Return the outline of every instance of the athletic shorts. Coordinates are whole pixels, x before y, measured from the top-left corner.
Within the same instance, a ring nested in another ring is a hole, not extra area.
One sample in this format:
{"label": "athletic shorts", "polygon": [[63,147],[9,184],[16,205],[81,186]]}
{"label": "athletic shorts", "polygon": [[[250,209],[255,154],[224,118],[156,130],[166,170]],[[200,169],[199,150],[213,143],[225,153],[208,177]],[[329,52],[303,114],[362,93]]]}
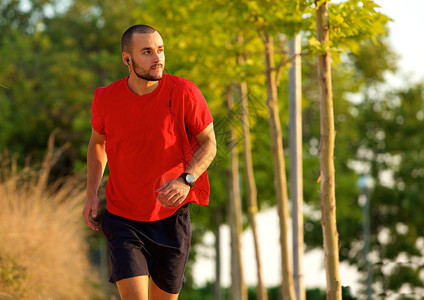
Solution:
{"label": "athletic shorts", "polygon": [[131,220],[111,214],[107,210],[102,221],[102,229],[107,239],[112,268],[112,274],[110,280],[113,283],[122,279],[144,275],[149,275],[158,287],[166,292],[174,294],[178,294],[182,287],[184,279],[184,272],[189,255],[191,239],[191,225],[188,204],[186,204],[169,217],[161,220],[150,222],[143,222]]}

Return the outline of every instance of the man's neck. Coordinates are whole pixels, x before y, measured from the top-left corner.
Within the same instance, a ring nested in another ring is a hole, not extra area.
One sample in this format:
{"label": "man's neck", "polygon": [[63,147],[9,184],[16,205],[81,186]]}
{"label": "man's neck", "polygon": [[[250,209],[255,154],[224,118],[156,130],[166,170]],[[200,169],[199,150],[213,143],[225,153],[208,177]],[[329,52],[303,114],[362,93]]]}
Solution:
{"label": "man's neck", "polygon": [[129,89],[135,94],[141,96],[148,94],[152,92],[156,89],[159,84],[159,81],[150,81],[137,77],[136,75],[130,74],[130,75],[127,82],[128,84]]}

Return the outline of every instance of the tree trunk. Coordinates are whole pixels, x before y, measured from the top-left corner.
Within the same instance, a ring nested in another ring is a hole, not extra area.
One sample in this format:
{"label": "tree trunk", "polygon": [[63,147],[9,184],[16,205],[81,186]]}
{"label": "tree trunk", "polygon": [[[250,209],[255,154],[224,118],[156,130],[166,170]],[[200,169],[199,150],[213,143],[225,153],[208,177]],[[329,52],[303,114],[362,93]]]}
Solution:
{"label": "tree trunk", "polygon": [[[342,299],[341,292],[341,284],[339,276],[339,262],[338,235],[336,221],[335,177],[334,162],[334,143],[335,139],[333,101],[332,96],[331,67],[330,54],[327,52],[318,54],[318,76],[320,95],[320,111],[321,115],[320,122],[321,135],[320,150],[320,168],[321,188],[320,199],[322,215],[321,220],[323,234],[326,272],[327,286],[327,299]],[[316,11],[317,31],[317,38],[322,44],[327,45],[329,38],[328,3],[327,0],[320,5]]]}
{"label": "tree trunk", "polygon": [[220,225],[222,222],[221,210],[217,209],[214,212],[214,217],[216,225],[215,232],[215,273],[214,296],[214,300],[221,300],[223,299],[222,295],[221,282],[221,252],[220,254],[221,244]]}
{"label": "tree trunk", "polygon": [[306,300],[306,294],[303,279],[302,266],[303,254],[304,250],[303,243],[304,238],[303,231],[303,180],[302,147],[302,131],[301,84],[301,45],[300,36],[298,33],[291,42],[290,53],[292,60],[292,66],[290,70],[290,159],[290,193],[292,204],[293,257],[293,268],[294,284],[297,300]]}
{"label": "tree trunk", "polygon": [[281,127],[279,115],[276,80],[276,73],[274,59],[274,46],[273,38],[270,34],[266,33],[265,44],[266,70],[267,98],[267,103],[269,111],[269,119],[271,138],[271,142],[274,166],[274,180],[277,206],[280,222],[281,265],[282,271],[282,292],[284,300],[295,300],[292,274],[289,257],[288,228],[288,208],[287,183],[285,171],[285,166],[283,148],[283,143]]}
{"label": "tree trunk", "polygon": [[240,84],[241,107],[242,127],[243,135],[245,174],[247,189],[247,194],[249,218],[253,236],[254,246],[256,256],[257,278],[258,281],[257,286],[257,300],[268,300],[267,290],[264,284],[262,272],[261,254],[260,250],[256,219],[258,209],[257,202],[257,190],[254,176],[252,155],[250,133],[248,100],[247,91],[247,85],[245,81]]}
{"label": "tree trunk", "polygon": [[[228,201],[229,205],[229,221],[231,237],[231,293],[231,300],[247,300],[247,289],[244,282],[242,257],[241,248],[242,222],[241,200],[239,171],[238,152],[236,142],[236,133],[234,128],[229,127],[229,145],[231,156],[231,165],[229,175],[229,185],[228,189],[229,193],[229,197]],[[233,119],[234,94],[232,89],[229,89],[226,94],[230,124],[234,124]]]}

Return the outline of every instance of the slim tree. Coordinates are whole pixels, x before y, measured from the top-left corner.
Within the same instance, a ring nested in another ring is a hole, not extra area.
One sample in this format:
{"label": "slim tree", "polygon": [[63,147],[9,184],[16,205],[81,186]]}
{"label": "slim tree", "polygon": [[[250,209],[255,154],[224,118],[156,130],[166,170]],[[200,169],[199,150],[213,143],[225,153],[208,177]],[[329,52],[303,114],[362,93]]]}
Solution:
{"label": "slim tree", "polygon": [[236,138],[237,140],[235,129],[232,127],[234,115],[233,109],[234,105],[234,92],[232,87],[229,87],[226,93],[228,115],[230,122],[229,132],[230,166],[228,180],[228,189],[229,193],[228,204],[228,217],[230,229],[231,241],[231,299],[236,300],[247,300],[247,288],[244,282],[242,256],[241,246],[242,224],[241,196],[240,189],[239,163],[238,158],[238,151],[236,143]]}
{"label": "slim tree", "polygon": [[256,218],[258,209],[257,202],[257,190],[254,176],[251,144],[249,118],[249,110],[247,90],[247,85],[245,81],[240,84],[241,108],[243,140],[244,151],[243,153],[244,161],[244,169],[246,182],[247,192],[248,212],[249,220],[253,236],[254,246],[256,258],[257,276],[258,283],[257,284],[257,300],[268,300],[267,291],[263,279],[261,254],[259,242]]}
{"label": "slim tree", "polygon": [[[326,50],[318,53],[318,80],[320,95],[320,127],[321,133],[320,156],[320,172],[321,188],[320,199],[322,215],[321,220],[323,233],[325,260],[327,287],[327,299],[334,300],[342,299],[341,294],[341,284],[339,276],[339,259],[338,236],[336,221],[335,177],[334,162],[334,144],[335,140],[334,121],[334,115],[332,93],[331,68],[330,53]],[[328,45],[329,35],[328,1],[316,1],[317,8],[316,13],[316,32],[318,41],[324,46]]]}
{"label": "slim tree", "polygon": [[[258,210],[257,197],[257,190],[254,175],[252,154],[251,143],[250,130],[249,111],[248,90],[246,81],[242,81],[239,85],[241,114],[241,121],[243,144],[244,175],[245,177],[247,193],[248,213],[249,221],[252,232],[254,245],[257,271],[257,300],[268,300],[267,290],[264,284],[262,269],[261,250],[260,252],[259,237],[256,219]],[[246,57],[245,53],[242,52],[238,54],[237,63],[241,66],[245,64]],[[244,37],[238,34],[237,39],[237,43],[243,50],[243,45]]]}
{"label": "slim tree", "polygon": [[266,72],[267,100],[267,104],[269,112],[269,122],[271,137],[271,143],[274,166],[274,181],[276,196],[276,200],[280,223],[281,266],[282,272],[282,290],[284,299],[295,300],[295,295],[293,283],[292,272],[289,256],[288,229],[288,208],[287,181],[285,171],[285,166],[283,144],[282,133],[280,121],[278,105],[277,88],[276,71],[274,59],[274,45],[273,36],[266,32],[263,39],[265,48]]}

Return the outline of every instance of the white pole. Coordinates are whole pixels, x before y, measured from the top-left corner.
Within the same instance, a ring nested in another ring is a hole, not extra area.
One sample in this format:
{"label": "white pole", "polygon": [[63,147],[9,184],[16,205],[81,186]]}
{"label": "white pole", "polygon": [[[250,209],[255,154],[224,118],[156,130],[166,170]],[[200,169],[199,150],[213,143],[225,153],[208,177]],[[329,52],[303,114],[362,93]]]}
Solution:
{"label": "white pole", "polygon": [[303,251],[303,191],[302,136],[301,81],[301,42],[300,35],[297,33],[290,43],[290,55],[292,59],[292,66],[289,73],[290,81],[289,85],[290,103],[290,192],[292,204],[293,244],[293,273],[295,289],[297,300],[305,300],[306,296],[303,280],[302,267]]}

